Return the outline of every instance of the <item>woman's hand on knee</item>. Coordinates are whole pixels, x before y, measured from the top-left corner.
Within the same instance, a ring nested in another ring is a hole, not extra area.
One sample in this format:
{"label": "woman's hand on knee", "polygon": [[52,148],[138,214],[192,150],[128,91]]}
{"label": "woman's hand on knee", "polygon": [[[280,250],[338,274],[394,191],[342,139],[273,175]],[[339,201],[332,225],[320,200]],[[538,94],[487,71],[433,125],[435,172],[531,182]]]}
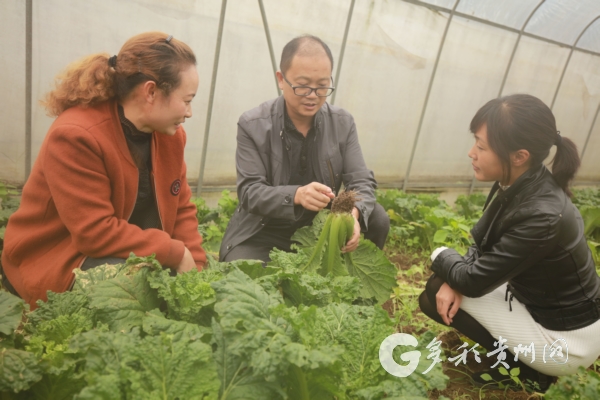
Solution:
{"label": "woman's hand on knee", "polygon": [[436,304],[438,313],[446,324],[449,325],[453,322],[451,321],[458,311],[462,300],[462,295],[454,290],[446,283],[443,283],[436,295]]}
{"label": "woman's hand on knee", "polygon": [[182,273],[187,272],[193,269],[197,269],[196,264],[191,253],[187,247],[186,247],[184,252],[184,256],[179,264],[176,268],[177,273]]}

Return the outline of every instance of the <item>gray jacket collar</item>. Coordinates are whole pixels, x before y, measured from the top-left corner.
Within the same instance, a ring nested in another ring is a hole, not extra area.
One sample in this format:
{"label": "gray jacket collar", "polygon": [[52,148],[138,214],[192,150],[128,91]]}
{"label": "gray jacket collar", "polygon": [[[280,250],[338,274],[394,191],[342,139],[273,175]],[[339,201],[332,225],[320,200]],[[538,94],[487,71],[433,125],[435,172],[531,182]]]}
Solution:
{"label": "gray jacket collar", "polygon": [[[275,100],[274,107],[275,114],[278,125],[278,133],[282,131],[284,126],[284,114],[285,100],[282,94]],[[321,126],[323,122],[324,114],[325,113],[324,108],[329,106],[326,101],[317,112],[313,121],[313,126],[316,128],[315,133],[318,134],[321,130]]]}

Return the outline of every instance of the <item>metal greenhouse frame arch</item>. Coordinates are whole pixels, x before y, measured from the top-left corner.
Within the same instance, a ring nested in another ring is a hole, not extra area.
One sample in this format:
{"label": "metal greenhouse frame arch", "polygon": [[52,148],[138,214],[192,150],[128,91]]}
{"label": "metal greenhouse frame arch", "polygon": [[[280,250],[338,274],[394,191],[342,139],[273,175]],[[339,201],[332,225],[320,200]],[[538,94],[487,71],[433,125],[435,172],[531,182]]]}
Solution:
{"label": "metal greenhouse frame arch", "polygon": [[439,45],[438,51],[426,94],[422,111],[420,117],[419,122],[412,149],[407,169],[405,175],[402,189],[406,191],[411,169],[419,138],[431,91],[439,62],[447,34],[457,7],[461,0],[456,0],[452,9]]}
{"label": "metal greenhouse frame arch", "polygon": [[[501,97],[508,77],[509,73],[511,69],[514,58],[515,55],[526,27],[533,16],[546,0],[541,0],[538,4],[532,11],[522,26],[512,51],[500,88],[498,93],[498,97]],[[472,194],[477,179],[473,176],[469,190],[468,194]]]}
{"label": "metal greenhouse frame arch", "polygon": [[[462,8],[467,8],[461,0],[455,0],[452,8],[432,4],[422,0],[396,0],[446,14],[448,18],[439,45],[427,87],[416,130],[414,134],[407,166],[403,178],[400,171],[394,171],[394,175],[403,181],[401,185],[403,190],[424,185],[420,182],[410,182],[411,173],[422,132],[436,76],[450,27],[457,17],[517,34],[497,95],[501,97],[504,90],[523,36],[562,47],[569,47],[570,51],[561,72],[550,106],[553,109],[562,86],[563,81],[575,50],[595,56],[600,56],[596,47],[585,48],[577,47],[580,40],[591,27],[600,20],[600,15],[595,16],[579,33],[572,45],[556,40],[526,31],[534,16],[542,14],[538,12],[542,6],[550,4],[556,9],[556,5],[564,7],[566,3],[549,0],[539,0],[519,29],[464,12],[458,11]],[[33,61],[33,0],[26,0],[24,5],[25,11],[25,153],[25,181],[30,176],[33,159],[32,147],[33,101],[32,67]],[[199,175],[197,181],[196,194],[200,195],[203,189],[216,87],[227,4],[227,0],[222,0],[221,4],[206,117],[200,157]],[[336,86],[341,85],[340,77],[355,8],[356,0],[350,0],[337,65],[334,76]],[[270,30],[264,0],[257,0],[260,12],[272,69],[274,74],[278,69]],[[585,155],[600,112],[599,103],[581,151],[581,159]],[[444,187],[456,187],[467,188],[470,194],[477,185],[474,177],[470,182],[447,183]],[[581,17],[590,15],[579,12],[577,28],[582,26],[585,19]],[[330,103],[335,104],[338,91],[334,91]],[[274,77],[278,95],[282,94]],[[410,141],[410,130],[406,142]],[[568,39],[572,41],[573,31]],[[528,2],[527,8],[534,5]],[[40,7],[36,3],[36,10]]]}
{"label": "metal greenhouse frame arch", "polygon": [[197,196],[200,196],[202,189],[204,177],[204,171],[205,167],[210,127],[216,82],[218,70],[219,60],[225,15],[227,3],[227,0],[222,0],[218,31],[216,45],[213,67],[209,99],[203,144],[198,181],[196,192]]}
{"label": "metal greenhouse frame arch", "polygon": [[562,84],[563,79],[571,59],[573,53],[580,39],[590,26],[596,21],[600,19],[600,15],[595,17],[592,21],[588,23],[578,36],[576,40],[572,46],[564,67],[555,92],[551,103],[550,108],[553,109],[558,93]]}

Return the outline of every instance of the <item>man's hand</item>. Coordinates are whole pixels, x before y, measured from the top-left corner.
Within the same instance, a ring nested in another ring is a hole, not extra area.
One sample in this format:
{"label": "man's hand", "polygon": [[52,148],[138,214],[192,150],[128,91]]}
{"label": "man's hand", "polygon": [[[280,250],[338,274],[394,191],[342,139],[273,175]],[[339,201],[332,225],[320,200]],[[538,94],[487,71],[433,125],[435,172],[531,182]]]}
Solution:
{"label": "man's hand", "polygon": [[352,211],[352,214],[354,218],[354,229],[352,237],[348,241],[342,248],[342,252],[346,253],[347,252],[353,252],[358,247],[360,236],[361,229],[359,221],[359,211],[355,206]]}
{"label": "man's hand", "polygon": [[436,296],[436,300],[437,310],[439,314],[447,325],[450,325],[454,316],[455,316],[459,309],[462,299],[463,295],[459,293],[454,290],[445,282],[440,288]]}
{"label": "man's hand", "polygon": [[176,268],[177,273],[184,273],[197,268],[196,264],[191,253],[187,247],[185,247],[185,249],[183,257],[181,261],[177,267]]}
{"label": "man's hand", "polygon": [[296,192],[294,199],[294,204],[299,205],[310,211],[319,211],[326,207],[327,205],[335,196],[330,187],[317,182],[313,182],[307,185],[299,187]]}

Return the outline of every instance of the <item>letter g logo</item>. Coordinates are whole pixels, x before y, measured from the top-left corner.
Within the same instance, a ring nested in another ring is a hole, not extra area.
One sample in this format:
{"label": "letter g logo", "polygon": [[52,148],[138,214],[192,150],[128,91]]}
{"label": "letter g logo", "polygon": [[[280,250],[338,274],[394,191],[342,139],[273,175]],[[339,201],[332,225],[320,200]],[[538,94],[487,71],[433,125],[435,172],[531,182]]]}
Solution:
{"label": "letter g logo", "polygon": [[380,363],[387,372],[397,377],[407,377],[415,371],[419,363],[421,352],[416,350],[404,353],[400,356],[401,360],[408,362],[410,363],[406,366],[400,365],[394,360],[392,355],[395,347],[401,345],[415,347],[418,345],[417,339],[411,335],[403,333],[397,333],[389,336],[384,340],[380,346],[379,355]]}

